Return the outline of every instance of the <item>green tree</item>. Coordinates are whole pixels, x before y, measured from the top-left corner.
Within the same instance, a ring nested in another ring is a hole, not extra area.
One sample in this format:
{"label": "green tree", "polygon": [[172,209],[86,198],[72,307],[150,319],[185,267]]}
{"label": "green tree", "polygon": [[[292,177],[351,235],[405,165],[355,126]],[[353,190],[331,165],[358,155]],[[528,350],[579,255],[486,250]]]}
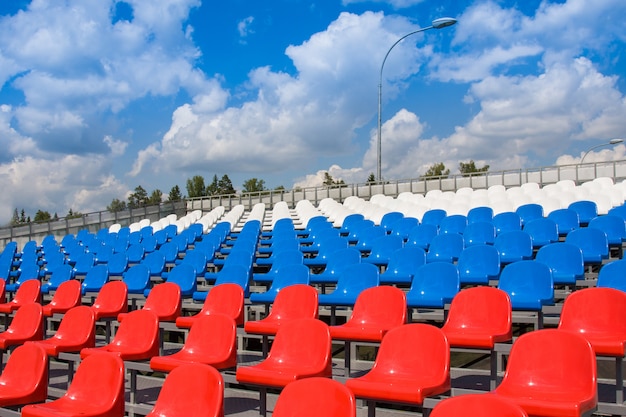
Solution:
{"label": "green tree", "polygon": [[204,179],[201,175],[197,175],[187,180],[187,186],[186,184],[187,191],[187,195],[191,198],[195,198],[205,196],[206,188]]}
{"label": "green tree", "polygon": [[486,165],[481,168],[477,168],[474,161],[472,160],[471,160],[467,163],[459,162],[459,170],[464,177],[471,176],[469,175],[480,173],[485,173],[489,170],[489,165]]}
{"label": "green tree", "polygon": [[244,193],[248,193],[261,192],[266,190],[264,180],[255,178],[252,178],[245,181],[244,180],[243,187],[243,191]]}
{"label": "green tree", "polygon": [[212,181],[207,187],[206,190],[206,195],[212,196],[213,195],[217,195],[219,192],[219,183],[218,178],[216,174],[214,174]]}
{"label": "green tree", "polygon": [[132,208],[143,207],[148,204],[148,195],[146,190],[140,185],[135,188],[134,192],[128,198],[128,207],[132,209]]}
{"label": "green tree", "polygon": [[161,203],[162,201],[163,194],[161,190],[157,189],[155,189],[151,194],[149,198],[148,199],[148,205],[157,205]]}
{"label": "green tree", "polygon": [[23,223],[30,222],[30,216],[27,220],[25,213],[25,210],[22,208],[20,215],[20,223]]}
{"label": "green tree", "polygon": [[15,208],[13,216],[11,220],[11,225],[17,225],[20,223],[20,219],[19,215],[18,210],[19,209]]}
{"label": "green tree", "polygon": [[126,202],[118,199],[116,198],[117,199],[113,199],[111,203],[107,206],[107,210],[110,212],[114,213],[126,210],[127,208]]}
{"label": "green tree", "polygon": [[367,184],[372,184],[376,183],[376,179],[374,173],[370,173],[367,179]]}
{"label": "green tree", "polygon": [[224,195],[230,194],[234,194],[237,192],[236,191],[233,186],[232,182],[226,173],[218,182],[218,193]]}
{"label": "green tree", "polygon": [[328,188],[335,188],[340,187],[345,185],[344,181],[342,180],[334,180],[332,176],[327,172],[325,172],[324,175],[323,185]]}
{"label": "green tree", "polygon": [[445,166],[442,161],[434,164],[428,169],[424,175],[420,176],[420,179],[424,179],[430,177],[446,177],[450,174],[450,170],[445,168]]}
{"label": "green tree", "polygon": [[70,208],[67,215],[66,214],[66,218],[70,219],[73,218],[78,218],[82,217],[82,213],[78,212],[75,212]]}
{"label": "green tree", "polygon": [[34,220],[36,222],[50,221],[51,217],[50,213],[46,211],[38,210],[35,215]]}
{"label": "green tree", "polygon": [[182,197],[180,189],[178,185],[175,185],[170,191],[169,193],[168,202],[174,202],[181,201]]}

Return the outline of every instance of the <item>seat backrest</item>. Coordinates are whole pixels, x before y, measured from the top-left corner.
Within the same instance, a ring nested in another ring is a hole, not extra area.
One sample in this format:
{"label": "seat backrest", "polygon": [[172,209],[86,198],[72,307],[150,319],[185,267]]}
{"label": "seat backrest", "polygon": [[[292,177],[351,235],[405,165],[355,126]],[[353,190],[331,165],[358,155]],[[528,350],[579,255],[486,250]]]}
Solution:
{"label": "seat backrest", "polygon": [[48,305],[56,309],[68,309],[76,306],[81,303],[81,285],[80,281],[72,279],[61,283],[58,287],[53,296],[52,299]]}
{"label": "seat backrest", "polygon": [[154,251],[149,253],[142,259],[141,263],[147,266],[149,270],[151,275],[155,276],[156,275],[160,276],[164,270],[165,266],[165,256],[162,252],[158,251]]}
{"label": "seat backrest", "polygon": [[181,262],[192,266],[196,275],[202,275],[206,272],[207,262],[207,257],[206,253],[200,250],[191,250],[186,252],[185,256]]}
{"label": "seat backrest", "polygon": [[456,265],[448,262],[433,262],[425,264],[418,269],[412,281],[411,286],[406,294],[407,305],[410,307],[422,307],[443,308],[445,304],[451,302],[454,297],[460,290],[460,281],[458,269]]}
{"label": "seat backrest", "polygon": [[[244,296],[248,296],[250,281],[251,269],[251,265],[244,265],[237,263],[228,263],[218,272],[214,286],[216,286],[227,283],[236,284],[242,288],[244,292]],[[232,252],[227,259],[233,255]]]}
{"label": "seat backrest", "polygon": [[426,254],[424,250],[418,247],[407,246],[402,248],[397,249],[391,254],[388,265],[385,269],[385,274],[406,274],[408,273],[413,274],[417,268],[426,263]]}
{"label": "seat backrest", "polygon": [[463,235],[456,233],[445,233],[443,234],[438,234],[432,238],[427,254],[427,262],[453,262],[457,260],[464,247]]}
{"label": "seat backrest", "polygon": [[430,209],[424,213],[421,220],[422,224],[429,224],[434,225],[438,228],[442,219],[446,216],[446,211],[441,209]]}
{"label": "seat backrest", "polygon": [[584,227],[572,231],[568,233],[564,242],[573,244],[579,247],[582,251],[585,263],[597,263],[604,259],[608,258],[609,252],[607,235],[602,230],[588,227]]}
{"label": "seat backrest", "polygon": [[96,328],[95,323],[95,314],[89,306],[79,306],[69,309],[64,315],[60,322],[57,330],[53,336],[53,338],[67,344],[80,344],[81,348],[86,347],[93,347],[95,343]]}
{"label": "seat backrest", "polygon": [[403,217],[393,222],[390,226],[390,234],[401,237],[405,241],[407,240],[411,229],[416,226],[420,224],[419,220],[413,217]]}
{"label": "seat backrest", "polygon": [[224,387],[224,382],[220,373],[212,366],[196,363],[191,363],[176,367],[166,377],[152,411],[146,417],[179,416],[218,417],[223,417]]}
{"label": "seat backrest", "polygon": [[[192,353],[194,355],[202,356],[204,352],[208,352],[212,358],[223,358],[223,362],[218,367],[225,368],[236,366],[237,360],[237,326],[232,318],[222,314],[218,314],[205,315],[198,317],[190,329],[182,350]],[[206,342],[210,339],[210,343]]]}
{"label": "seat backrest", "polygon": [[310,285],[302,284],[292,284],[284,287],[276,296],[269,315],[277,320],[305,318],[318,318],[319,311],[318,306],[318,294],[316,289]]}
{"label": "seat backrest", "polygon": [[534,393],[539,393],[547,389],[552,391],[561,390],[568,393],[570,399],[586,399],[592,402],[597,402],[597,377],[596,358],[590,343],[580,335],[555,329],[542,329],[523,334],[513,343],[503,379],[494,392],[517,396],[532,397]]}
{"label": "seat backrest", "polygon": [[522,226],[535,219],[544,218],[544,213],[543,206],[539,204],[535,203],[528,203],[520,206],[516,209],[516,213],[519,215],[522,222]]}
{"label": "seat backrest", "polygon": [[390,329],[394,327],[402,325],[406,322],[407,309],[405,293],[397,287],[391,286],[378,286],[365,289],[358,295],[351,315],[349,321],[366,325],[378,326],[382,329]]}
{"label": "seat backrest", "polygon": [[581,225],[587,225],[592,219],[598,215],[598,211],[596,203],[594,201],[586,200],[579,200],[581,201],[576,201],[569,204],[568,209],[575,211],[578,215],[579,219]]}
{"label": "seat backrest", "polygon": [[275,417],[288,417],[292,416],[309,417],[327,416],[328,417],[356,417],[356,403],[354,395],[345,385],[333,379],[317,377],[306,378],[289,383],[282,391],[279,396],[272,414]]}
{"label": "seat backrest", "polygon": [[0,376],[0,386],[19,387],[22,392],[19,398],[0,398],[0,407],[6,407],[12,405],[25,404],[37,402],[44,402],[47,398],[48,376],[48,357],[44,349],[34,343],[26,343],[15,348],[9,357]]}
{"label": "seat backrest", "polygon": [[550,212],[546,217],[552,220],[557,224],[557,229],[560,236],[565,236],[571,231],[580,228],[580,222],[578,214],[576,211],[566,208],[560,208],[562,209],[557,209]]}
{"label": "seat backrest", "polygon": [[496,229],[496,235],[509,231],[521,230],[522,226],[522,222],[520,216],[514,212],[506,211],[494,215],[493,219],[493,223]]}
{"label": "seat backrest", "polygon": [[433,417],[456,417],[465,415],[476,417],[491,417],[495,416],[504,417],[529,417],[525,410],[510,400],[495,395],[469,394],[447,398],[437,404],[428,416]]}
{"label": "seat backrest", "polygon": [[439,225],[439,234],[450,233],[457,233],[462,234],[464,230],[467,225],[467,216],[460,214],[454,214],[446,216],[442,219]]}
{"label": "seat backrest", "polygon": [[41,297],[41,282],[37,279],[31,279],[22,283],[17,290],[12,301],[15,304],[21,305],[29,303],[36,303],[40,301]]}
{"label": "seat backrest", "polygon": [[109,277],[109,273],[108,264],[98,264],[93,267],[85,276],[82,282],[81,287],[81,292],[84,294],[91,291],[95,292],[100,291],[103,285],[107,282]]}
{"label": "seat backrest", "polygon": [[53,268],[51,272],[49,279],[46,284],[46,286],[52,289],[59,288],[60,284],[71,279],[72,277],[72,267],[67,264],[61,264]]}
{"label": "seat backrest", "polygon": [[119,313],[123,313],[128,311],[128,293],[126,284],[122,281],[110,281],[103,285],[92,305],[96,316],[96,320],[105,317],[117,317]]}
{"label": "seat backrest", "polygon": [[143,264],[136,264],[129,268],[123,275],[122,281],[126,283],[128,292],[132,294],[142,294],[148,287],[150,280],[150,272],[147,266]]}
{"label": "seat backrest", "polygon": [[606,215],[598,216],[590,220],[588,227],[599,229],[606,233],[609,244],[613,246],[620,245],[626,238],[626,222],[620,217],[608,214]]}
{"label": "seat backrest", "polygon": [[470,209],[467,214],[467,219],[468,225],[473,223],[480,222],[485,222],[492,223],[494,213],[492,208],[487,206],[478,206]]}
{"label": "seat backrest", "polygon": [[452,300],[446,321],[442,329],[444,333],[448,330],[471,329],[481,329],[488,333],[495,335],[506,335],[507,340],[512,339],[512,309],[510,300],[507,293],[497,288],[486,286],[477,286],[461,290]]}
{"label": "seat backrest", "polygon": [[585,269],[583,255],[581,249],[575,245],[563,242],[556,242],[544,246],[539,249],[535,256],[535,260],[547,264],[551,269],[553,276],[553,280],[555,284],[575,284],[577,279],[584,279]]}
{"label": "seat backrest", "polygon": [[523,230],[531,236],[533,247],[537,248],[552,243],[557,242],[559,239],[558,228],[556,224],[552,219],[546,218],[539,218],[528,221],[524,225]]}
{"label": "seat backrest", "polygon": [[450,352],[449,344],[442,330],[432,325],[417,323],[412,323],[396,327],[388,331],[383,338],[371,372],[377,374],[392,374],[409,378],[413,375],[419,375],[439,384],[450,386]]}
{"label": "seat backrest", "polygon": [[498,288],[507,292],[511,300],[511,303],[514,310],[539,310],[545,305],[554,305],[554,288],[551,270],[547,264],[533,260],[523,260],[506,265],[501,272],[498,284]]}
{"label": "seat backrest", "polygon": [[486,244],[493,245],[495,240],[496,232],[495,227],[491,221],[476,221],[478,222],[469,223],[464,230],[463,235],[465,247],[481,244]]}
{"label": "seat backrest", "polygon": [[277,370],[285,366],[299,368],[306,364],[307,369],[318,372],[320,376],[332,376],[332,369],[331,338],[329,329],[327,324],[318,319],[307,318],[287,321],[278,330],[267,357],[268,364],[276,364]]}
{"label": "seat backrest", "polygon": [[489,284],[489,280],[498,278],[501,266],[499,252],[494,246],[481,244],[467,247],[460,253],[457,265],[461,284]]}
{"label": "seat backrest", "polygon": [[182,307],[181,288],[175,283],[169,282],[169,279],[168,282],[158,284],[153,287],[147,297],[143,308],[152,311],[156,314],[160,321],[174,321],[181,313]]}
{"label": "seat backrest", "polygon": [[18,337],[22,339],[39,340],[43,338],[43,313],[41,304],[31,302],[23,304],[17,309],[11,322],[8,328],[4,333],[10,334],[13,337]]}
{"label": "seat backrest", "polygon": [[[561,313],[558,328],[580,334],[584,336],[589,335],[607,339],[613,338],[621,347],[626,339],[626,320],[622,319],[626,316],[626,293],[614,288],[592,287],[575,291],[565,299]],[[592,346],[599,353],[607,353],[595,348],[591,340]]]}
{"label": "seat backrest", "polygon": [[332,295],[337,296],[341,295],[356,299],[359,293],[365,289],[379,285],[379,268],[372,264],[362,263],[345,265],[339,272],[339,279]]}
{"label": "seat backrest", "polygon": [[606,287],[618,289],[626,293],[626,259],[619,259],[621,260],[616,260],[603,265],[599,272],[596,287]]}
{"label": "seat backrest", "polygon": [[433,224],[423,223],[412,228],[409,233],[405,246],[416,246],[425,250],[428,249],[432,240],[438,233],[438,226]]}
{"label": "seat backrest", "polygon": [[168,283],[176,284],[179,288],[180,292],[182,296],[191,296],[197,289],[197,278],[194,266],[190,263],[182,263],[175,266],[169,273],[167,279]]}
{"label": "seat backrest", "polygon": [[110,344],[119,348],[130,348],[134,351],[146,352],[146,357],[150,357],[158,355],[159,351],[159,325],[158,318],[155,313],[149,310],[140,309],[129,312],[120,324],[114,337]]}
{"label": "seat backrest", "polygon": [[106,415],[124,415],[125,370],[122,359],[117,356],[106,353],[95,353],[82,359],[76,371],[71,383],[63,397],[70,408],[73,401],[77,400],[83,403],[89,403],[91,412]]}
{"label": "seat backrest", "polygon": [[244,291],[240,285],[233,283],[223,283],[218,285],[214,285],[210,290],[204,302],[201,312],[203,314],[223,314],[234,319],[239,326],[244,323]]}

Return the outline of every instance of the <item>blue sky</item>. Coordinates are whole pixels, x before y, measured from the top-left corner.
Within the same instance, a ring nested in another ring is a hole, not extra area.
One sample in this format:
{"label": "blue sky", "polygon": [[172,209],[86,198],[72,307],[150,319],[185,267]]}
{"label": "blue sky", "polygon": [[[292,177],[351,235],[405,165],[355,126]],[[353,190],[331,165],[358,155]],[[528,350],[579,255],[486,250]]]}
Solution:
{"label": "blue sky", "polygon": [[[150,192],[157,188],[166,193],[176,184],[184,191],[187,178],[228,174],[238,190],[248,178],[263,179],[269,188],[320,185],[324,171],[348,183],[363,182],[376,170],[376,129],[378,72],[388,48],[400,37],[446,15],[458,19],[458,25],[439,30],[430,30],[407,38],[392,50],[383,71],[383,179],[419,177],[434,163],[442,162],[455,173],[459,163],[474,160],[478,166],[489,164],[492,170],[574,163],[592,146],[626,134],[626,26],[621,18],[626,12],[624,0],[511,1],[341,0],[307,1],[295,0],[210,2],[206,0],[64,0],[0,1],[0,187],[4,192],[0,207],[0,223],[7,222],[16,207],[32,215],[39,209],[65,216],[68,210],[87,212],[103,209],[115,198],[124,199],[139,184]],[[597,149],[586,157],[586,162],[625,158],[625,145]]]}

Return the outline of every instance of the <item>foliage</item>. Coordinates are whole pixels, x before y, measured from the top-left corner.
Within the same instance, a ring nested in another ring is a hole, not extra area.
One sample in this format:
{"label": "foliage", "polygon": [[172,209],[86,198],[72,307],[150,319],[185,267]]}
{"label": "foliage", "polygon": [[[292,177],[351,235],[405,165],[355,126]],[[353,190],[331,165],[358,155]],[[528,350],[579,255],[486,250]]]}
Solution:
{"label": "foliage", "polygon": [[51,216],[49,212],[40,210],[38,210],[35,215],[34,220],[36,222],[42,222],[51,220]]}
{"label": "foliage", "polygon": [[336,188],[340,187],[345,186],[345,182],[342,180],[334,180],[332,176],[327,172],[325,172],[324,175],[323,185],[327,188]]}
{"label": "foliage", "polygon": [[[83,216],[82,213],[76,211],[76,212],[74,211],[70,208],[67,215],[66,216],[67,219],[75,218],[79,218]],[[56,217],[56,214],[55,215]]]}
{"label": "foliage", "polygon": [[370,173],[368,176],[366,183],[369,184],[374,184],[376,183],[376,179],[374,173]]}
{"label": "foliage", "polygon": [[157,205],[161,203],[163,194],[161,190],[157,189],[153,190],[150,196],[147,201],[148,206],[149,205]]}
{"label": "foliage", "polygon": [[243,192],[246,193],[252,193],[261,192],[266,190],[264,180],[255,178],[252,178],[245,181],[244,180],[243,187]]}
{"label": "foliage", "polygon": [[116,198],[112,200],[112,201],[107,207],[107,211],[114,213],[126,210],[127,208],[126,202]]}
{"label": "foliage", "polygon": [[145,207],[148,203],[148,195],[146,190],[140,185],[135,188],[134,193],[131,193],[128,198],[128,202],[127,206],[131,209],[141,207]]}
{"label": "foliage", "polygon": [[170,190],[168,200],[168,202],[174,202],[181,201],[182,197],[180,189],[178,185],[176,185]]}
{"label": "foliage", "polygon": [[218,193],[223,195],[230,194],[234,194],[237,192],[236,191],[233,186],[232,182],[226,173],[218,182]]}
{"label": "foliage", "polygon": [[477,168],[474,161],[472,160],[471,160],[467,163],[459,162],[459,170],[464,177],[467,177],[473,175],[471,174],[484,173],[488,172],[489,166],[490,165],[486,165],[481,168]]}
{"label": "foliage", "polygon": [[441,177],[446,178],[450,175],[450,170],[446,168],[443,162],[439,162],[432,165],[424,174],[425,175],[420,176],[420,179],[425,179],[429,177]]}
{"label": "foliage", "polygon": [[187,192],[189,198],[194,198],[201,197],[206,195],[206,189],[204,179],[201,175],[197,175],[187,180],[187,186],[186,184]]}
{"label": "foliage", "polygon": [[207,186],[206,191],[206,195],[212,196],[215,195],[219,194],[219,182],[216,173],[213,177],[212,182]]}

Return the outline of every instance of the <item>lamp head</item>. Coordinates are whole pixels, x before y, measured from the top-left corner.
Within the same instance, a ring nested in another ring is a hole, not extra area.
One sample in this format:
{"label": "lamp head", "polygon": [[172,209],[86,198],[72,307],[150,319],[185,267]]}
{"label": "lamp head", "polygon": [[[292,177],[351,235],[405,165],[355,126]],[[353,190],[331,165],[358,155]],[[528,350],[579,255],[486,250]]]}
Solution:
{"label": "lamp head", "polygon": [[618,138],[614,138],[616,139],[612,139],[608,142],[612,145],[613,145],[621,143],[625,142],[624,141],[624,139]]}
{"label": "lamp head", "polygon": [[457,23],[457,19],[446,17],[442,17],[444,18],[439,18],[432,21],[432,24],[433,28],[438,29],[444,28],[450,26],[451,26]]}

